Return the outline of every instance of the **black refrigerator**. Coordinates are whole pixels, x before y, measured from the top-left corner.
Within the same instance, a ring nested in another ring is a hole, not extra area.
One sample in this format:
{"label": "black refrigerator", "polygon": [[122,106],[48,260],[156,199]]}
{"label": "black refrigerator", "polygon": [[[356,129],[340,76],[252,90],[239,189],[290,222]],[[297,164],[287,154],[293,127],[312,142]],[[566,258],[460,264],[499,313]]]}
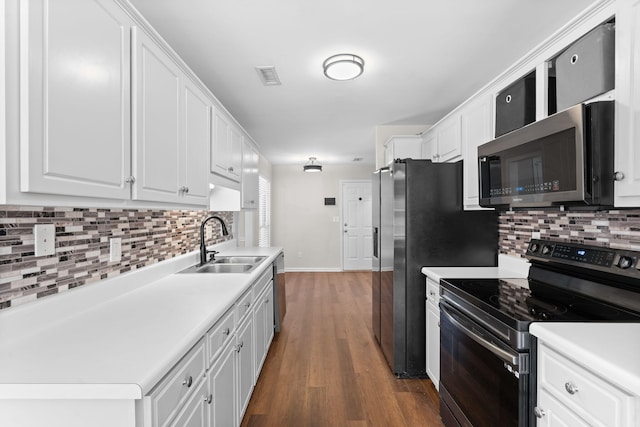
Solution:
{"label": "black refrigerator", "polygon": [[498,219],[496,211],[464,211],[462,205],[462,161],[454,163],[434,163],[429,160],[394,160],[390,166],[374,172],[372,184],[373,207],[372,318],[374,334],[394,375],[399,378],[426,378],[426,278],[421,272],[421,267],[496,266],[498,249]]}

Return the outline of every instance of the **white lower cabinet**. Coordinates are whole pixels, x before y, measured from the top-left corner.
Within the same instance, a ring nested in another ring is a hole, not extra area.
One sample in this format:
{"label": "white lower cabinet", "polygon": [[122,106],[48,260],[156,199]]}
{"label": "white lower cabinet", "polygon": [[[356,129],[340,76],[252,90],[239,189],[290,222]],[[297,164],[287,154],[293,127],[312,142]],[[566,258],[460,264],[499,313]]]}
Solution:
{"label": "white lower cabinet", "polygon": [[238,426],[242,418],[247,407],[253,390],[255,373],[254,370],[253,316],[250,315],[245,318],[243,323],[238,329],[236,340],[237,340],[238,366],[237,364],[238,400]]}
{"label": "white lower cabinet", "polygon": [[143,421],[136,427],[224,427],[239,426],[250,401],[253,389],[273,337],[274,327],[274,309],[272,295],[273,272],[271,268],[267,268],[260,278],[236,300],[235,304],[210,328],[206,334],[170,371],[159,384],[152,389],[151,393],[143,398]]}
{"label": "white lower cabinet", "polygon": [[208,412],[207,410],[211,400],[210,399],[209,393],[207,393],[207,382],[203,380],[196,389],[191,397],[175,420],[169,425],[172,427],[206,427],[209,425],[208,418]]}
{"label": "white lower cabinet", "polygon": [[429,377],[437,390],[439,390],[440,364],[440,323],[439,296],[439,282],[427,276],[426,285],[426,293],[427,297],[426,306],[426,370]]}
{"label": "white lower cabinet", "polygon": [[274,336],[274,314],[273,291],[273,282],[271,281],[258,298],[255,306],[254,315],[255,345],[255,380],[256,382],[267,355],[271,343]]}
{"label": "white lower cabinet", "polygon": [[543,341],[538,341],[537,372],[537,403],[535,411],[539,426],[583,426],[616,427],[637,426],[637,418],[640,402],[636,397],[622,388],[608,381],[605,372],[597,372],[568,356],[566,352],[549,346]]}
{"label": "white lower cabinet", "polygon": [[211,427],[224,427],[238,425],[241,423],[236,420],[236,392],[235,369],[237,353],[235,340],[227,345],[220,355],[218,359],[212,367],[208,375],[209,390],[211,395],[212,400],[209,409],[209,418]]}

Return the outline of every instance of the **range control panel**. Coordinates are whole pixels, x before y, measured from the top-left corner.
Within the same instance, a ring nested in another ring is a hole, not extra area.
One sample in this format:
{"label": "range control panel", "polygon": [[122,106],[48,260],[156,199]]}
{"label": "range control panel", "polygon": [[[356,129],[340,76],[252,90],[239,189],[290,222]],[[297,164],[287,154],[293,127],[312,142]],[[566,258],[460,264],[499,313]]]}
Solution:
{"label": "range control panel", "polygon": [[640,254],[639,252],[570,243],[545,240],[531,239],[526,253],[526,257],[531,260],[545,261],[576,266],[581,266],[584,268],[598,270],[631,277],[640,277]]}

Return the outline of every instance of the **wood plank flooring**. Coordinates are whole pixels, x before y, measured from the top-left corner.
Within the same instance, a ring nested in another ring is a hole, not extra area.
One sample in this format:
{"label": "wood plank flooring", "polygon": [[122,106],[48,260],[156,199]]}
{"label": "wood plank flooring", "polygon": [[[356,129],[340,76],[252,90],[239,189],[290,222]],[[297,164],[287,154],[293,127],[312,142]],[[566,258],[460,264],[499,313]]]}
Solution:
{"label": "wood plank flooring", "polygon": [[393,376],[373,335],[371,325],[371,272],[346,272],[342,273],[286,273],[287,312],[280,335],[273,342],[242,423],[242,427],[271,426],[285,427],[312,426],[379,426],[390,427],[441,426],[437,393],[430,380],[399,380]]}

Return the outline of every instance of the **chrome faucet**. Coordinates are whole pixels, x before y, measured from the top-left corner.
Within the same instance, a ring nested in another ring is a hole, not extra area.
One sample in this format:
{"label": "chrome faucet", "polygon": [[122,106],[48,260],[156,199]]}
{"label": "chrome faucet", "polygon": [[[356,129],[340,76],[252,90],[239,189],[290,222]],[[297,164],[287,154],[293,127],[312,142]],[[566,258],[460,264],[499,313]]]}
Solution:
{"label": "chrome faucet", "polygon": [[228,231],[226,225],[223,219],[216,215],[212,215],[204,219],[201,224],[200,229],[200,265],[204,265],[207,261],[207,255],[212,254],[214,258],[217,251],[210,251],[206,249],[205,240],[205,226],[208,221],[212,219],[215,219],[219,221],[221,225],[222,235],[227,237]]}

